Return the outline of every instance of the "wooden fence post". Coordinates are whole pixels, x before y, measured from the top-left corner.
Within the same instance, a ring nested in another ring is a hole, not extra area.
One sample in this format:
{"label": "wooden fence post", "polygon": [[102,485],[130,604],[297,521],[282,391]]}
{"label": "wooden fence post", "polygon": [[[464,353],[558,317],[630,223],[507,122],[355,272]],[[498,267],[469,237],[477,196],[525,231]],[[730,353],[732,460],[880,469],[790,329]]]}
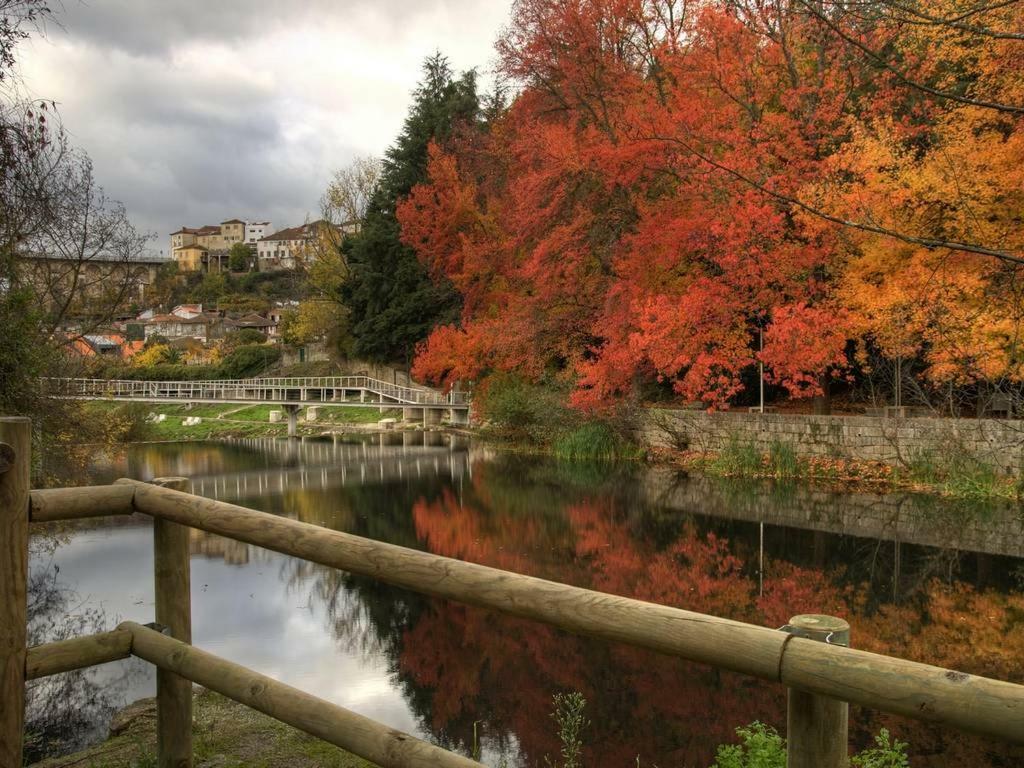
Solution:
{"label": "wooden fence post", "polygon": [[[191,644],[190,554],[190,528],[157,517],[153,522],[154,540],[155,622],[165,628],[170,637]],[[192,682],[168,671],[157,669],[157,752],[159,768],[191,768],[193,764],[192,735]],[[183,477],[154,478],[153,485],[183,491],[188,490],[191,481]]]}
{"label": "wooden fence post", "polygon": [[[788,693],[787,734],[787,768],[846,768],[848,764],[848,702],[789,688]],[[819,615],[801,615],[791,618],[786,628],[793,635],[836,645],[850,646],[850,626],[845,620],[835,617]]]}
{"label": "wooden fence post", "polygon": [[4,417],[0,419],[0,766],[21,766],[23,757],[27,639],[28,528],[31,452],[31,424],[28,418]]}

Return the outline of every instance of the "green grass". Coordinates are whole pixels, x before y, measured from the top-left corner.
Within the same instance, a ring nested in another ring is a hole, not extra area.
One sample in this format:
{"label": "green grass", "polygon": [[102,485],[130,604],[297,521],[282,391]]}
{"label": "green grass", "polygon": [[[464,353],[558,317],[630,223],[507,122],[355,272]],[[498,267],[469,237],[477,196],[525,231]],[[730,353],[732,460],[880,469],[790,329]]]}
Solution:
{"label": "green grass", "polygon": [[[210,691],[201,691],[194,696],[194,741],[193,750],[197,765],[206,763],[224,768],[374,768],[373,764]],[[139,716],[132,721],[126,732],[103,743],[75,754],[38,763],[36,768],[149,768],[156,766],[155,749],[155,705],[152,699],[139,705]]]}
{"label": "green grass", "polygon": [[719,453],[694,457],[688,464],[695,469],[713,475],[729,477],[767,478],[788,481],[794,480],[867,484],[892,490],[905,489],[974,502],[994,501],[1000,499],[1020,501],[1024,496],[1024,477],[1017,480],[1001,473],[992,465],[978,457],[956,449],[922,452],[913,456],[901,467],[893,467],[876,462],[861,462],[839,458],[808,458],[798,456],[792,444],[774,440],[766,454],[761,453],[754,442],[741,440],[738,435],[732,435]]}
{"label": "green grass", "polygon": [[803,466],[790,444],[776,440],[771,444],[768,457],[768,467],[770,472],[774,477],[782,479],[793,479],[805,473]]}
{"label": "green grass", "polygon": [[644,454],[639,447],[622,439],[610,426],[601,422],[587,422],[570,431],[562,433],[555,438],[551,447],[552,453],[559,458],[573,460],[612,460],[641,458]]}
{"label": "green grass", "polygon": [[[89,404],[89,408],[104,415],[129,414],[138,421],[137,428],[131,431],[131,440],[172,441],[219,439],[231,437],[270,437],[287,435],[287,417],[283,414],[282,422],[270,423],[269,417],[271,410],[282,410],[280,406],[268,405],[241,406],[237,404],[196,404],[190,407],[184,404],[152,404],[97,401]],[[401,409],[385,409],[382,414],[377,407],[339,406],[320,405],[315,423],[306,422],[304,407],[299,413],[300,430],[322,431],[324,427],[364,424],[372,424],[383,418],[401,418]],[[163,422],[144,421],[150,413],[166,416]],[[201,424],[185,426],[182,421],[190,417],[200,417]]]}
{"label": "green grass", "polygon": [[911,482],[937,489],[941,494],[960,498],[982,500],[986,499],[1015,497],[1020,495],[1020,487],[998,473],[994,467],[975,456],[952,449],[946,452],[928,451],[920,452],[907,461],[904,472]]}
{"label": "green grass", "polygon": [[736,435],[731,435],[722,450],[708,462],[708,469],[714,473],[732,476],[757,476],[764,473],[764,465],[762,457],[754,444],[743,441]]}

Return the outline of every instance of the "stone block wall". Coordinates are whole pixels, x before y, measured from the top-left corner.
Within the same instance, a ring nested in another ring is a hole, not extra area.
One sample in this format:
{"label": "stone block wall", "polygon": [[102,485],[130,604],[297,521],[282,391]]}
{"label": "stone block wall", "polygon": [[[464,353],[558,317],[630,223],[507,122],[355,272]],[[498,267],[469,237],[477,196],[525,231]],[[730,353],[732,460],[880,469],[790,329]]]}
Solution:
{"label": "stone block wall", "polygon": [[1024,467],[1024,420],[960,419],[929,417],[891,418],[868,416],[823,416],[768,413],[722,412],[710,413],[694,410],[651,408],[642,414],[639,435],[640,442],[652,447],[699,451],[720,451],[731,441],[753,444],[766,453],[775,442],[789,444],[800,457],[827,457],[878,461],[897,464],[931,452],[946,456],[951,451],[959,451],[978,458],[1007,473],[1020,474]]}

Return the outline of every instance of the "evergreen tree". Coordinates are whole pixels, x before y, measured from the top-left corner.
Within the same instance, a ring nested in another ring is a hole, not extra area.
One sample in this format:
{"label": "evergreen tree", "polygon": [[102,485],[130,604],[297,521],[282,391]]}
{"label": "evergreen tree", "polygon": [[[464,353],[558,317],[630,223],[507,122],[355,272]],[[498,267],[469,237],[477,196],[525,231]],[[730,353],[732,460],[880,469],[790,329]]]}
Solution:
{"label": "evergreen tree", "polygon": [[455,78],[446,58],[438,53],[424,61],[423,78],[414,93],[414,101],[400,134],[385,156],[381,178],[371,200],[360,233],[346,241],[345,251],[350,272],[343,288],[343,298],[351,313],[354,354],[378,361],[410,363],[416,343],[424,339],[436,325],[456,321],[460,312],[460,297],[448,281],[434,283],[412,249],[400,242],[400,228],[395,216],[396,203],[409,194],[414,185],[427,180],[426,167],[430,140],[445,141],[459,124],[477,122],[480,112],[475,70]]}

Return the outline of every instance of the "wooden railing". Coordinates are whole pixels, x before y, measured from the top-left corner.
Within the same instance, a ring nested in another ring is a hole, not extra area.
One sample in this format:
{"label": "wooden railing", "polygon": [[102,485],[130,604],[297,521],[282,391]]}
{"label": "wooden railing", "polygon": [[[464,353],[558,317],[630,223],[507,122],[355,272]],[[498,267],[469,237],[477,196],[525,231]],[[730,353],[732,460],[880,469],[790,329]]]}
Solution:
{"label": "wooden railing", "polygon": [[[479,763],[390,728],[191,646],[188,527],[195,528],[437,597],[454,600],[537,621],[576,633],[618,642],[753,676],[789,687],[788,743],[790,768],[839,768],[846,764],[848,702],[1013,742],[1024,742],[1024,686],[844,647],[848,624],[829,617],[797,617],[786,632],[562,584],[371,540],[186,493],[187,478],[167,479],[148,484],[126,479],[109,486],[29,491],[29,422],[22,419],[0,419],[0,704],[0,765],[20,766],[25,680],[134,655],[157,666],[158,756],[160,766],[191,766],[191,682],[196,682],[382,766],[461,768]],[[154,518],[156,624],[147,626],[127,621],[112,631],[26,649],[25,631],[28,523],[137,513]]]}
{"label": "wooden railing", "polygon": [[156,381],[148,380],[113,380],[78,378],[63,378],[47,379],[46,384],[51,394],[68,398],[99,399],[135,399],[149,402],[166,400],[171,401],[277,402],[328,403],[327,393],[366,392],[400,405],[451,408],[466,408],[469,404],[469,395],[461,391],[444,393],[424,388],[402,386],[365,376],[328,376],[324,377],[284,377],[212,380]]}

